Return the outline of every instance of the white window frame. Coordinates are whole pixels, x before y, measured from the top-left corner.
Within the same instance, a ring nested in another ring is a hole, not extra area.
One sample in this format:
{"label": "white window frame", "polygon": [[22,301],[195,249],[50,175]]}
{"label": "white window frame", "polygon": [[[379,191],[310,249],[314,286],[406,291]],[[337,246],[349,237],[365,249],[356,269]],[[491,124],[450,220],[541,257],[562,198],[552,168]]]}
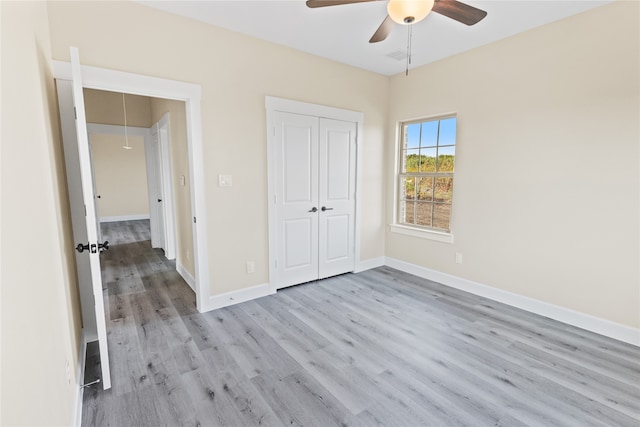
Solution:
{"label": "white window frame", "polygon": [[[394,175],[394,199],[393,222],[389,227],[391,232],[446,243],[453,243],[454,239],[453,230],[453,200],[451,206],[451,215],[449,219],[449,231],[423,226],[412,224],[401,223],[399,218],[400,204],[400,183],[403,176],[407,176],[402,171],[402,155],[403,127],[408,124],[456,118],[456,127],[457,125],[457,113],[448,113],[440,115],[407,120],[398,122],[396,129],[396,139],[395,154],[396,152]],[[447,175],[455,178],[455,172],[454,172]],[[458,145],[456,132],[456,149]]]}

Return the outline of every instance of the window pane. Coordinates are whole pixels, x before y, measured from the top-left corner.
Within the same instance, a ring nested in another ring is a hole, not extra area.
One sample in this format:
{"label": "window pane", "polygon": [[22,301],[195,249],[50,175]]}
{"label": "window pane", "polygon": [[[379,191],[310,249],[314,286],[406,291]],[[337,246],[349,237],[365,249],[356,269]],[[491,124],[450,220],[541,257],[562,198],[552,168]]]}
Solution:
{"label": "window pane", "polygon": [[457,121],[455,117],[440,119],[426,119],[417,123],[402,123],[402,141],[400,149],[401,163],[400,168],[398,197],[398,223],[414,225],[446,231],[450,230],[450,219],[452,208],[453,175],[455,168],[456,142],[456,131]]}
{"label": "window pane", "polygon": [[419,172],[435,172],[436,170],[435,160],[436,156],[436,147],[432,148],[421,148],[420,153],[420,167]]}
{"label": "window pane", "polygon": [[406,177],[408,178],[403,178],[401,181],[401,188],[404,189],[404,197],[402,197],[406,200],[414,200],[415,198],[415,179],[417,178],[411,177]]}
{"label": "window pane", "polygon": [[405,150],[404,152],[402,168],[402,172],[418,172],[419,160],[419,149],[411,149],[409,150]]}
{"label": "window pane", "polygon": [[449,226],[451,211],[451,204],[434,204],[433,227],[446,230],[449,230]]}
{"label": "window pane", "polygon": [[415,224],[414,216],[415,212],[415,202],[401,202],[401,211],[399,216],[402,223],[411,224]]}
{"label": "window pane", "polygon": [[417,199],[425,201],[433,201],[433,183],[434,177],[423,177],[421,178],[417,178],[418,189],[417,192]]}
{"label": "window pane", "polygon": [[425,122],[422,123],[422,130],[421,147],[432,147],[438,145],[438,122],[436,119],[435,121]]}
{"label": "window pane", "polygon": [[435,178],[435,190],[434,188],[435,196],[435,201],[438,202],[451,203],[452,198],[452,194],[453,178]]}
{"label": "window pane", "polygon": [[454,172],[455,152],[455,146],[449,146],[445,147],[438,147],[438,157],[437,172]]}
{"label": "window pane", "polygon": [[416,213],[416,224],[418,225],[430,227],[432,226],[432,210],[433,204],[428,202],[424,202],[422,203],[418,202],[415,207]]}
{"label": "window pane", "polygon": [[439,138],[438,145],[455,145],[456,141],[456,118],[450,118],[448,119],[440,120],[440,125]]}
{"label": "window pane", "polygon": [[405,144],[406,144],[404,148],[418,148],[420,144],[420,123],[416,123],[405,126]]}

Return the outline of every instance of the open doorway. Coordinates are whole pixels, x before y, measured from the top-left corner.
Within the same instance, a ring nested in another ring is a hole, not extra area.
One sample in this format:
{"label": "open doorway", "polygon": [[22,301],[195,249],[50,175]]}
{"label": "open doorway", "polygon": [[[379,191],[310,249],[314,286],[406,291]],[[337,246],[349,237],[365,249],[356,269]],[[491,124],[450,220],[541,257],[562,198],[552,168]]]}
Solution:
{"label": "open doorway", "polygon": [[195,276],[192,210],[185,103],[181,101],[98,90],[85,89],[84,94],[89,136],[91,146],[97,210],[102,230],[109,229],[116,232],[115,239],[127,239],[121,233],[135,230],[125,225],[119,233],[115,231],[120,223],[136,221],[138,231],[142,223],[147,225],[152,247],[162,249],[167,259],[176,261],[176,268],[195,292]]}
{"label": "open doorway", "polygon": [[[114,307],[104,299],[103,280],[101,276],[101,253],[108,249],[108,245],[98,239],[97,230],[99,223],[96,211],[96,197],[89,144],[83,89],[94,89],[146,96],[165,97],[169,100],[182,101],[181,109],[186,111],[187,154],[191,184],[189,194],[190,206],[193,217],[192,231],[194,271],[193,286],[195,293],[180,279],[178,283],[193,298],[182,307],[196,307],[200,312],[209,310],[208,268],[206,239],[198,236],[206,237],[206,220],[197,222],[197,218],[205,219],[204,182],[202,151],[200,100],[201,87],[193,84],[80,65],[78,49],[71,47],[70,51],[71,63],[54,61],[54,74],[57,86],[61,126],[65,153],[65,159],[74,239],[80,242],[75,248],[82,310],[85,343],[91,341],[91,319],[97,328],[97,333],[103,388],[107,389],[111,387],[107,339],[105,328],[105,308],[115,308],[116,316],[121,306],[116,298]],[[149,280],[157,276],[153,273],[157,265],[147,263],[147,268],[135,268]],[[147,312],[140,303],[127,304],[139,314]],[[82,291],[85,287],[91,289],[91,298],[82,298]],[[84,318],[90,307],[96,309],[92,319]],[[169,278],[180,278],[175,272],[176,264],[170,262],[169,269],[175,271]],[[144,328],[147,323],[142,317],[140,326]],[[127,253],[122,259],[132,259]],[[168,126],[163,133],[169,135]],[[161,313],[161,306],[154,313]],[[167,285],[167,281],[161,280],[161,284]]]}
{"label": "open doorway", "polygon": [[[92,89],[145,96],[170,101],[181,101],[186,114],[186,125],[188,156],[186,162],[189,166],[189,175],[185,177],[189,195],[189,201],[184,206],[191,206],[193,253],[189,254],[194,266],[193,282],[195,291],[197,310],[202,313],[211,309],[207,236],[207,230],[204,175],[201,107],[201,87],[195,84],[125,72],[81,65],[82,77],[81,88]],[[72,78],[72,67],[70,62],[53,61],[55,80],[70,82]],[[69,96],[65,105],[60,105],[63,128],[73,125],[74,110]],[[67,184],[78,186],[80,182],[79,173],[75,180]],[[186,277],[185,271],[181,271],[180,265],[175,265],[180,274]],[[82,201],[77,202],[81,205]]]}

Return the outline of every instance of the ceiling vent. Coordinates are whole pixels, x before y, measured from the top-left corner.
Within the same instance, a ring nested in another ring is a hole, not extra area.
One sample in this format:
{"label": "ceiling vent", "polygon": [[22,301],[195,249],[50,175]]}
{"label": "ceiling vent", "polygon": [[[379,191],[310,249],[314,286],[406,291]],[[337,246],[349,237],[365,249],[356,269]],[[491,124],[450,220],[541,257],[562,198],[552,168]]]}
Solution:
{"label": "ceiling vent", "polygon": [[386,55],[388,57],[396,60],[399,61],[405,60],[407,57],[407,53],[405,50],[401,49],[397,49],[397,50],[391,52]]}

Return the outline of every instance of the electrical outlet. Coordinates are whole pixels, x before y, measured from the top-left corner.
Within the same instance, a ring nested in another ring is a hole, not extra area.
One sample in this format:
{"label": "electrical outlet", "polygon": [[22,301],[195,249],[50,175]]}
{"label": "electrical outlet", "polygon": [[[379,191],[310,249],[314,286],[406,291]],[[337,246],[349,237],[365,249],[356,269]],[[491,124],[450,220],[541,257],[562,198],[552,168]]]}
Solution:
{"label": "electrical outlet", "polygon": [[255,273],[255,262],[253,261],[247,261],[246,264],[246,270],[247,274],[251,274]]}
{"label": "electrical outlet", "polygon": [[462,264],[463,260],[463,254],[457,252],[455,255],[455,260],[456,264]]}
{"label": "electrical outlet", "polygon": [[219,177],[219,187],[231,187],[232,185],[232,175],[226,175],[220,174]]}

